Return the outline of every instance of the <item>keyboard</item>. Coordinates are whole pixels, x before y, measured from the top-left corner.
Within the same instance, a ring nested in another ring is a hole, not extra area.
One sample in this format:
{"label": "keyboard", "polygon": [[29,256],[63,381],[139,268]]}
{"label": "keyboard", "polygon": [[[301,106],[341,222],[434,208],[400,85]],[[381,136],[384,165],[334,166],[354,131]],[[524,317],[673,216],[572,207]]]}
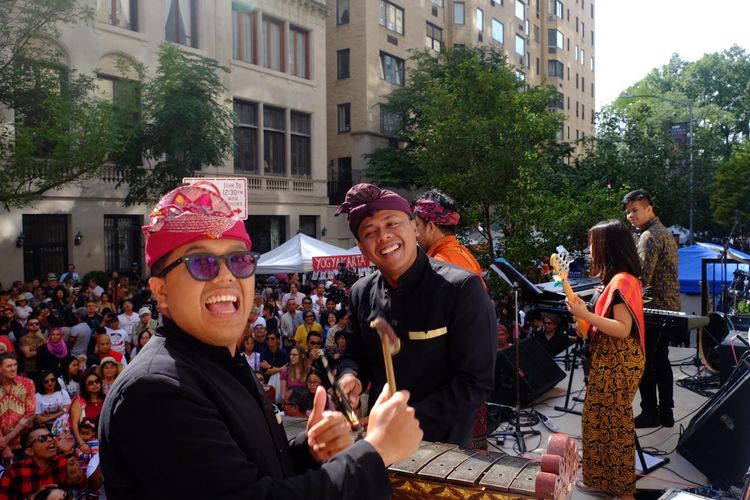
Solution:
{"label": "keyboard", "polygon": [[683,312],[644,308],[645,321],[647,324],[656,325],[656,324],[688,330],[703,327],[709,324],[709,318],[705,316],[694,315]]}

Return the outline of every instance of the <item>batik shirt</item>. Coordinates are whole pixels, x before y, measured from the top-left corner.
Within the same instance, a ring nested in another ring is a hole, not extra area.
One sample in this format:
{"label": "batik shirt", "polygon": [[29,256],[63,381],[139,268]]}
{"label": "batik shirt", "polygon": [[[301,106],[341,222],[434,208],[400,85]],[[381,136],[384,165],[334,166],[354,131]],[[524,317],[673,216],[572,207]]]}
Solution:
{"label": "batik shirt", "polygon": [[678,259],[677,244],[673,235],[660,221],[656,216],[641,230],[637,246],[642,268],[641,280],[644,287],[644,299],[646,308],[676,311],[681,310],[678,274]]}

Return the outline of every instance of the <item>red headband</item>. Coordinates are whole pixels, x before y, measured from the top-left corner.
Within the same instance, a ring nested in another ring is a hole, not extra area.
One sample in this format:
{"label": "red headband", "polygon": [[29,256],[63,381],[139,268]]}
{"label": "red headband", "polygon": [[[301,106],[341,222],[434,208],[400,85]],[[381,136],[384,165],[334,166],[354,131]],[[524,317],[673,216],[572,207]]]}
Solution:
{"label": "red headband", "polygon": [[460,218],[460,214],[454,211],[448,210],[438,203],[432,200],[420,199],[415,202],[412,208],[413,208],[414,214],[427,221],[430,221],[437,225],[443,225],[450,226],[459,224]]}

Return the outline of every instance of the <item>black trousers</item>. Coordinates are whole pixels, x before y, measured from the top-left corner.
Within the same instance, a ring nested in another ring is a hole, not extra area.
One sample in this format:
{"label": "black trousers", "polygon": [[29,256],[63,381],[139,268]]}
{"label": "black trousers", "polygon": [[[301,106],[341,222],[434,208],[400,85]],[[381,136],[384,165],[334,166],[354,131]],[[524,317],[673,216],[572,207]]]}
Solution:
{"label": "black trousers", "polygon": [[645,367],[639,388],[641,397],[641,407],[644,412],[656,413],[659,407],[673,409],[673,375],[668,355],[670,339],[672,334],[670,327],[654,326],[646,326],[646,335],[645,342],[646,346]]}

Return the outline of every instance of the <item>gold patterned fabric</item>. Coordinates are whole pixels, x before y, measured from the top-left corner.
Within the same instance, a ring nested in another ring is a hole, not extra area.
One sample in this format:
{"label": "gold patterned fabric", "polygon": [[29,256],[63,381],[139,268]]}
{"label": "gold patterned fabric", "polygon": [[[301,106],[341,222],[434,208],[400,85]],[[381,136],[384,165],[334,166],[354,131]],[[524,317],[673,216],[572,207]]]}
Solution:
{"label": "gold patterned fabric", "polygon": [[586,486],[604,491],[613,495],[632,494],[635,490],[635,446],[632,402],[644,369],[644,358],[635,335],[620,340],[607,334],[599,334],[592,346],[591,367],[582,418],[583,438],[583,480]]}

